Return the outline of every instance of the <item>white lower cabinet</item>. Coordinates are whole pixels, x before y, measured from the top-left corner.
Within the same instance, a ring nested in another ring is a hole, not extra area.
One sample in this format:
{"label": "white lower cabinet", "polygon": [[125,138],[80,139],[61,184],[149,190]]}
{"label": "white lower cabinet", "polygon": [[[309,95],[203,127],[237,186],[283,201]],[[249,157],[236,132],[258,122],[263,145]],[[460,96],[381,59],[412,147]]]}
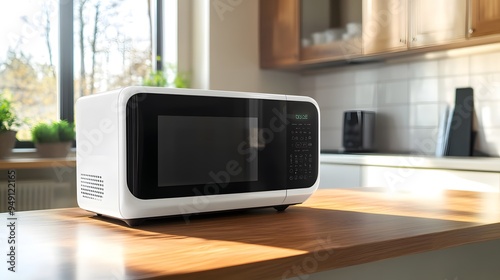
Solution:
{"label": "white lower cabinet", "polygon": [[494,172],[470,171],[423,168],[393,167],[361,165],[321,163],[320,170],[320,183],[319,188],[341,188],[364,187],[385,187],[399,189],[409,189],[417,191],[436,190],[448,189],[455,190],[462,190],[484,192],[500,192],[500,172]]}
{"label": "white lower cabinet", "polygon": [[320,166],[320,183],[319,188],[344,188],[361,187],[361,165],[335,164],[322,163]]}
{"label": "white lower cabinet", "polygon": [[368,187],[410,188],[413,190],[424,190],[428,189],[433,190],[445,189],[462,190],[485,192],[500,192],[500,173],[496,172],[461,171],[455,170],[433,169],[426,169],[399,167],[362,166],[361,175],[361,187]]}

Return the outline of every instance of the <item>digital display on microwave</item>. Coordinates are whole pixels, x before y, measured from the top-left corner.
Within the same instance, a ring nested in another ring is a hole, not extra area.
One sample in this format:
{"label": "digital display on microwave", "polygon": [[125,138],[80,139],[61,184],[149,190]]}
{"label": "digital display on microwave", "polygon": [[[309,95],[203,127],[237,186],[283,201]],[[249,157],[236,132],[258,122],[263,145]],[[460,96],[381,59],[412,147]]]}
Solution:
{"label": "digital display on microwave", "polygon": [[161,187],[204,184],[213,183],[249,182],[258,180],[258,117],[223,117],[201,116],[158,116],[158,185]]}

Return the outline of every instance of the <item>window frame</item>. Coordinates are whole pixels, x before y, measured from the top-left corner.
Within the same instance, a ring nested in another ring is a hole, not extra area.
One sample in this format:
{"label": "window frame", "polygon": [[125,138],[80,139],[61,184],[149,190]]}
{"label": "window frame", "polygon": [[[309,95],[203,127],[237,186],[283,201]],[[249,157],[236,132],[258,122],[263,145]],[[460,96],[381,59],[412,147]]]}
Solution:
{"label": "window frame", "polygon": [[[59,1],[59,10],[58,14],[59,18],[59,24],[58,28],[59,36],[58,45],[59,49],[58,51],[59,59],[57,72],[58,96],[58,111],[59,119],[74,123],[75,104],[74,99],[74,0],[68,1]],[[152,33],[153,42],[152,56],[154,63],[155,70],[162,70],[163,63],[161,60],[163,53],[164,38],[163,33],[163,5],[162,0],[151,0],[151,8],[155,16],[151,21],[154,21]],[[33,141],[22,141],[16,140],[15,149],[29,149],[35,147]],[[63,40],[60,38],[71,38],[71,40]],[[75,142],[72,146],[75,147]]]}

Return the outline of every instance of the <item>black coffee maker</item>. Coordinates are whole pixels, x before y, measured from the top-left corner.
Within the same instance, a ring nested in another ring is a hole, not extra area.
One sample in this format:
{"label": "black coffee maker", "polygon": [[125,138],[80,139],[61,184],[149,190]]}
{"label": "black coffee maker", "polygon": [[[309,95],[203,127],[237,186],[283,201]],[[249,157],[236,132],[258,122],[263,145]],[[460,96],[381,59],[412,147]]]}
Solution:
{"label": "black coffee maker", "polygon": [[346,152],[369,152],[374,150],[374,139],[375,117],[375,112],[358,110],[344,112],[343,131],[343,146]]}

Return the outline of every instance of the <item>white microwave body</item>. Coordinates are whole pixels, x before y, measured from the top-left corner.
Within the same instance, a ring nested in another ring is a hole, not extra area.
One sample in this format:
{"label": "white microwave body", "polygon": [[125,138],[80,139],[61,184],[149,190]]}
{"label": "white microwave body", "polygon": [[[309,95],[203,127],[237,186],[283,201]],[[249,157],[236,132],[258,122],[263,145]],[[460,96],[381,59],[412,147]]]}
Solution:
{"label": "white microwave body", "polygon": [[283,211],[287,206],[304,202],[317,188],[319,183],[320,123],[319,105],[311,98],[303,96],[237,92],[180,89],[149,87],[128,87],[121,89],[79,98],[76,104],[77,156],[77,201],[81,208],[99,214],[123,220],[132,226],[147,218],[262,207],[273,207]]}

